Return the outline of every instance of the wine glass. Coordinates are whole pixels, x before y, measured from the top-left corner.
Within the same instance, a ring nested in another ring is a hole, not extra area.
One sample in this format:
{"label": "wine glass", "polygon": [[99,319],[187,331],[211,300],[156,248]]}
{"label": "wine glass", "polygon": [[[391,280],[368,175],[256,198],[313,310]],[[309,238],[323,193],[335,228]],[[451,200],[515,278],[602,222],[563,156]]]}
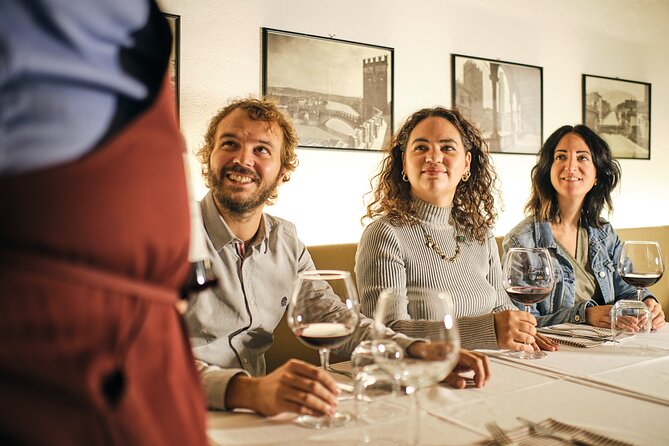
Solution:
{"label": "wine glass", "polygon": [[[550,253],[545,248],[511,248],[506,254],[503,267],[503,283],[507,292],[512,299],[524,305],[526,311],[530,313],[530,306],[543,300],[552,292],[554,285],[554,277]],[[519,359],[537,359],[547,356],[543,351],[536,352],[516,351],[508,354]]]}
{"label": "wine glass", "polygon": [[411,399],[411,408],[410,417],[412,424],[409,428],[413,439],[411,444],[419,444],[419,403],[418,392],[422,389],[441,381],[452,371],[457,362],[460,346],[460,338],[450,296],[446,291],[421,288],[410,288],[406,290],[390,289],[381,291],[374,316],[374,337],[388,336],[386,327],[421,340],[409,346],[403,358],[394,358],[389,360],[383,356],[378,357],[376,363],[385,368],[394,375]]}
{"label": "wine glass", "polygon": [[[321,365],[325,370],[329,370],[329,359],[330,349],[340,346],[348,340],[357,328],[359,320],[359,308],[356,290],[349,272],[329,270],[315,270],[300,273],[291,298],[287,316],[288,325],[299,340],[310,348],[318,349]],[[346,424],[352,418],[346,413],[337,412],[331,416],[315,416],[303,415],[298,417],[297,422],[305,426],[317,429],[336,427]]]}
{"label": "wine glass", "polygon": [[658,243],[653,241],[624,241],[620,258],[617,266],[619,274],[624,281],[637,289],[637,301],[641,300],[642,289],[653,285],[659,281],[663,274],[663,264],[661,250]]}

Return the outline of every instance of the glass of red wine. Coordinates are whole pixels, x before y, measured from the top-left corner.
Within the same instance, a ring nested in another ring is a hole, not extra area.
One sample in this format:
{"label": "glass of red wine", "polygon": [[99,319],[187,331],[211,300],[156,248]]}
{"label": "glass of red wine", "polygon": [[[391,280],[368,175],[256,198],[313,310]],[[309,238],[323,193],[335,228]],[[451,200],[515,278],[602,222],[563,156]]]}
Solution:
{"label": "glass of red wine", "polygon": [[642,289],[652,286],[660,280],[663,274],[663,264],[661,250],[659,244],[654,241],[625,241],[623,245],[620,258],[618,264],[618,273],[625,282],[637,288],[637,300],[641,300]]}
{"label": "glass of red wine", "polygon": [[[545,248],[512,248],[506,254],[503,266],[503,284],[511,299],[524,305],[526,311],[530,313],[530,307],[546,298],[554,288],[554,277],[550,253]],[[536,352],[516,351],[508,354],[519,359],[539,359],[547,355],[542,351]]]}
{"label": "glass of red wine", "polygon": [[[300,273],[289,305],[287,317],[288,325],[299,340],[307,346],[319,350],[321,366],[326,370],[330,370],[329,361],[330,350],[344,344],[356,330],[359,320],[359,309],[357,292],[349,272],[330,270],[314,270]],[[338,412],[331,416],[320,416],[300,415],[296,422],[307,427],[318,429],[337,427],[346,424],[352,418],[348,413]]]}

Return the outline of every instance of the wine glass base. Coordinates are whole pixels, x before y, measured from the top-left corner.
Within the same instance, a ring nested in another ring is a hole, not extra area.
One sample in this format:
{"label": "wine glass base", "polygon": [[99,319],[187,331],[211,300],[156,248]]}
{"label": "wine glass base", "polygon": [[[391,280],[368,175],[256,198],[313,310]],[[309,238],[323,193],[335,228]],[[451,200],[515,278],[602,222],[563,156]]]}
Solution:
{"label": "wine glass base", "polygon": [[536,352],[534,351],[530,352],[522,351],[516,351],[508,353],[507,352],[508,356],[510,356],[519,359],[540,359],[546,357],[547,355],[545,352],[541,351]]}
{"label": "wine glass base", "polygon": [[319,417],[307,415],[302,415],[298,417],[296,421],[299,425],[313,429],[326,429],[340,427],[351,421],[351,415],[344,412],[337,412],[331,416],[323,416]]}

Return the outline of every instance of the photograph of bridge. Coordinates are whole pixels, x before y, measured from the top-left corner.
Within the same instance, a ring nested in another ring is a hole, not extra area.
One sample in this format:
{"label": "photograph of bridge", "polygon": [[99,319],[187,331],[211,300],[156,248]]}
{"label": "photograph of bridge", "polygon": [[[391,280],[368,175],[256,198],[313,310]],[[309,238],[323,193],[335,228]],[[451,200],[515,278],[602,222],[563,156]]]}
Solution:
{"label": "photograph of bridge", "polygon": [[606,140],[616,158],[650,159],[650,118],[651,84],[647,83],[583,74],[583,123],[591,128]]}
{"label": "photograph of bridge", "polygon": [[542,71],[541,67],[453,54],[451,62],[452,66],[452,103],[481,130],[491,152],[503,153],[536,154],[540,149],[542,142]]}
{"label": "photograph of bridge", "polygon": [[389,48],[335,39],[263,28],[263,64],[262,87],[264,97],[275,101],[291,119],[297,129],[300,147],[332,148],[358,150],[381,150],[391,136],[393,129],[393,49]]}

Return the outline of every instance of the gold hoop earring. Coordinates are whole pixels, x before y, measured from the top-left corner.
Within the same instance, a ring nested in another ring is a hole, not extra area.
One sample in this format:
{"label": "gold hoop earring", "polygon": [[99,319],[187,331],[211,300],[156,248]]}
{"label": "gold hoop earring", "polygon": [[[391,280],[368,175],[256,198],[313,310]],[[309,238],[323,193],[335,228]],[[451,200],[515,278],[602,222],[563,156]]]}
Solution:
{"label": "gold hoop earring", "polygon": [[464,171],[466,172],[462,175],[462,178],[461,178],[463,182],[467,182],[470,178],[471,174],[469,170],[468,171]]}
{"label": "gold hoop earring", "polygon": [[407,175],[403,169],[402,172],[402,180],[405,182],[409,182],[408,176]]}

